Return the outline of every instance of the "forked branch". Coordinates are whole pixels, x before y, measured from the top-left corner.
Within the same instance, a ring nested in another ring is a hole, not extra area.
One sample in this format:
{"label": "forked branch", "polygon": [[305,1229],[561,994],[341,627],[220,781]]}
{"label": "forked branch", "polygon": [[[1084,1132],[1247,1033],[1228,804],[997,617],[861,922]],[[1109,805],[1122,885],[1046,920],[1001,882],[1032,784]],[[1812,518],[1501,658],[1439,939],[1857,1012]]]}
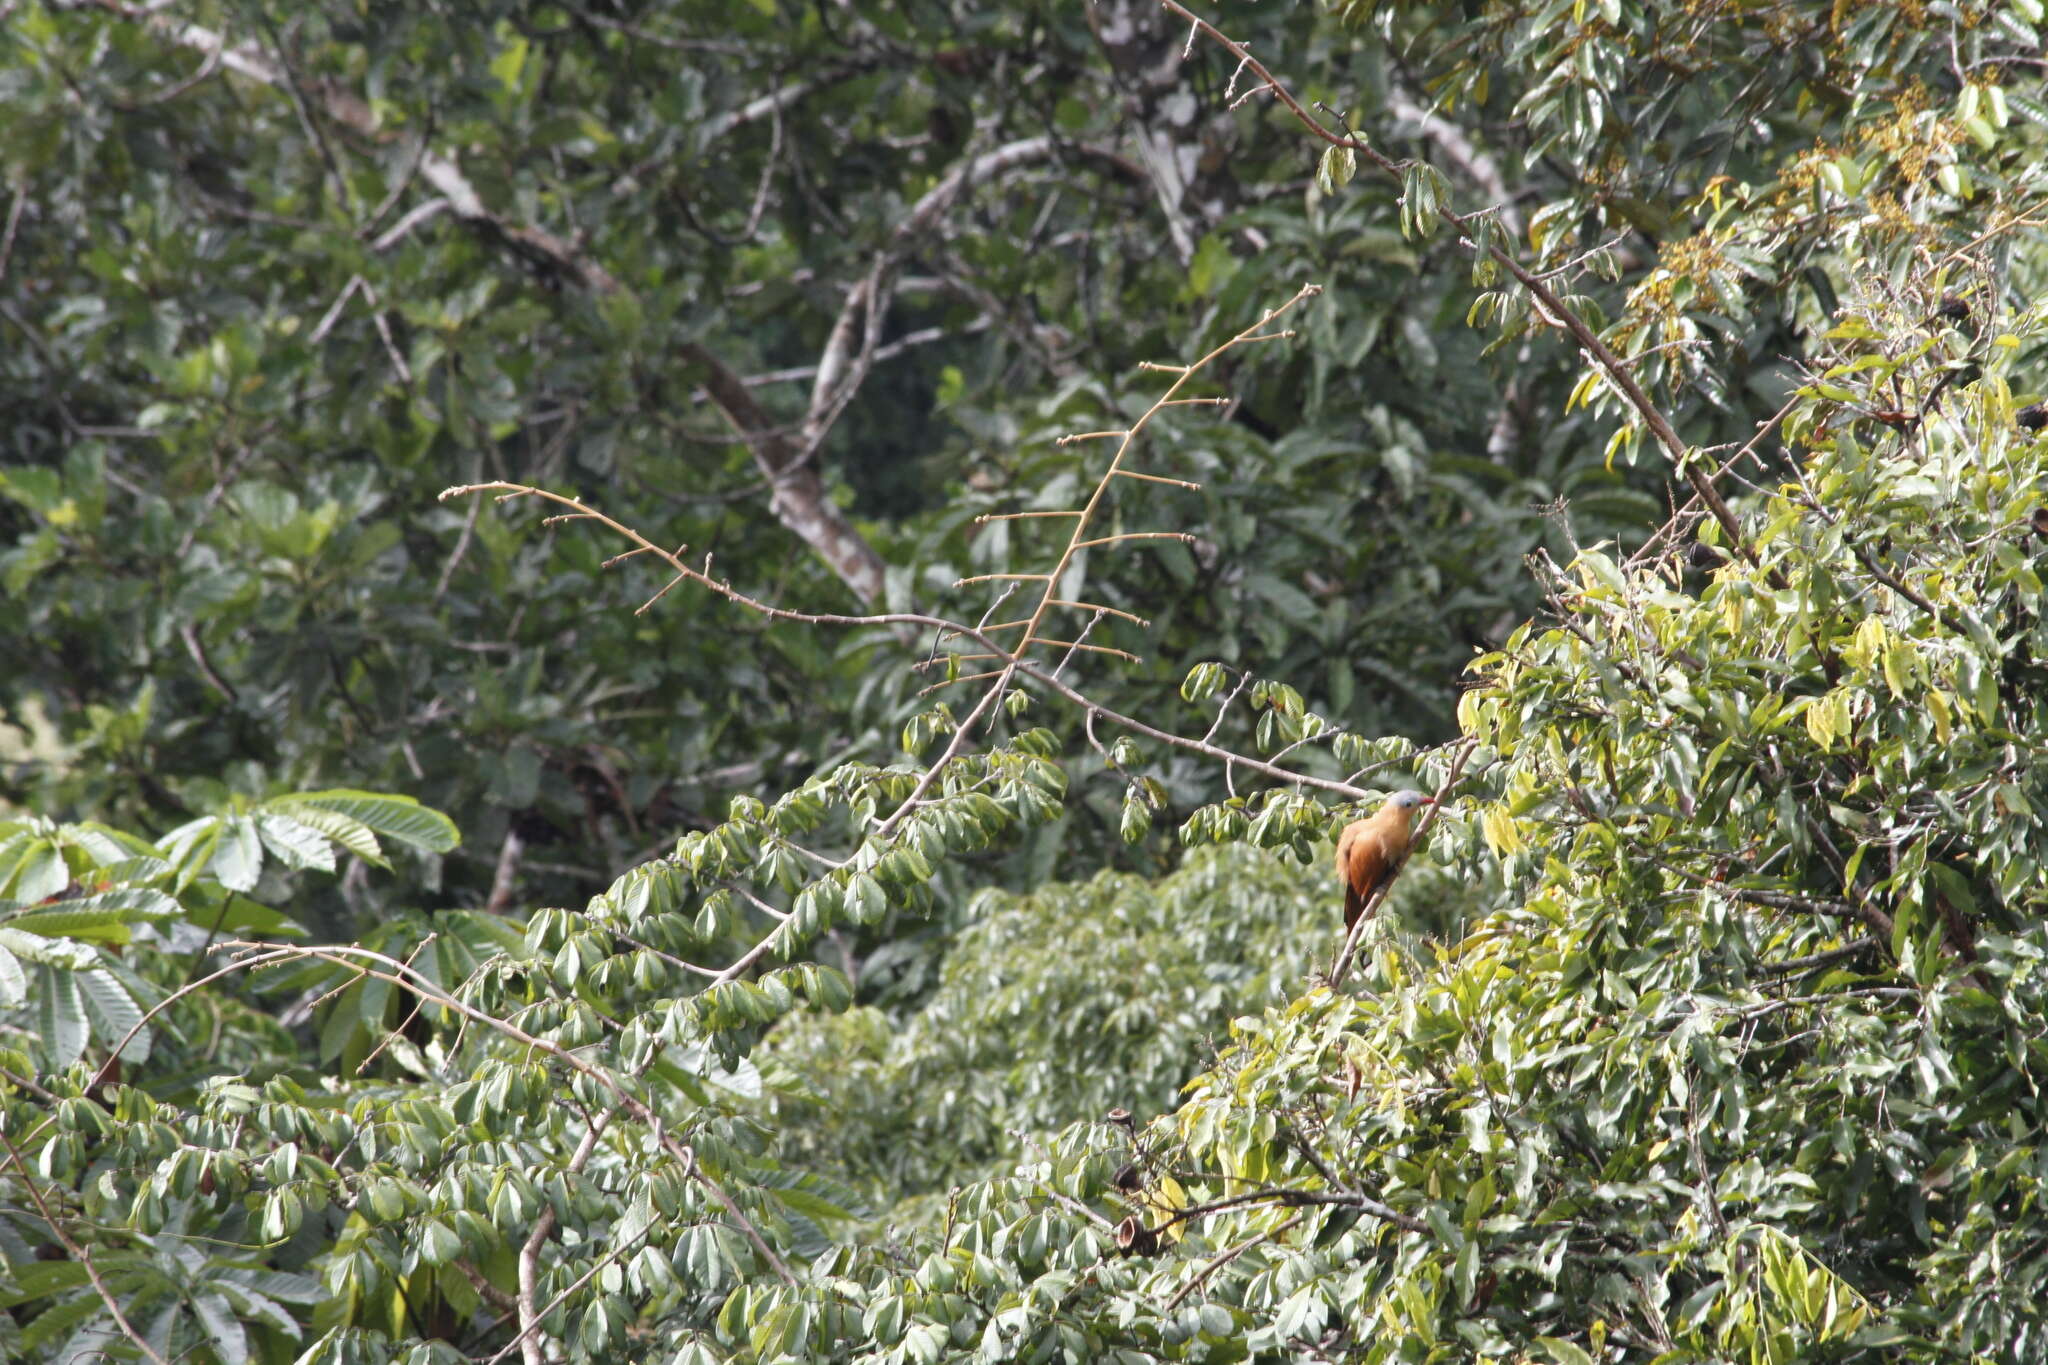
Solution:
{"label": "forked branch", "polygon": [[1101,613],[1147,625],[1134,614],[1101,604],[1061,596],[1062,587],[1077,555],[1087,548],[1143,538],[1188,538],[1181,532],[1146,532],[1094,537],[1089,533],[1112,486],[1120,478],[1199,490],[1200,484],[1132,469],[1127,463],[1140,436],[1159,413],[1171,407],[1208,404],[1221,405],[1229,400],[1202,396],[1183,396],[1183,389],[1220,357],[1239,346],[1294,336],[1292,330],[1265,330],[1296,305],[1321,293],[1321,285],[1303,285],[1296,294],[1193,362],[1179,366],[1147,361],[1142,368],[1175,376],[1170,384],[1136,420],[1126,428],[1071,434],[1060,439],[1061,446],[1089,439],[1116,439],[1116,449],[1085,504],[1077,509],[1026,514],[1005,514],[1072,518],[1072,529],[1055,565],[1045,573],[980,575],[956,581],[956,587],[997,578],[1015,578],[1042,583],[1036,607],[1022,620],[1023,632],[1011,652],[999,653],[1009,668],[1017,665],[1034,645],[1072,649],[1073,641],[1049,639],[1041,633],[1048,613],[1054,607]]}
{"label": "forked branch", "polygon": [[1114,724],[1142,737],[1240,767],[1289,785],[1310,787],[1353,800],[1367,799],[1372,792],[1356,785],[1290,769],[1234,751],[1213,742],[1213,735],[1198,740],[1159,728],[1097,702],[1038,661],[1018,657],[1016,647],[1003,645],[987,633],[1001,626],[979,627],[923,613],[884,613],[857,615],[803,612],[780,607],[747,594],[709,572],[709,561],[696,566],[681,558],[687,547],[671,550],[653,543],[636,531],[572,497],[528,485],[497,481],[451,487],[439,495],[443,499],[497,492],[500,501],[532,496],[568,509],[568,514],[549,518],[550,522],[590,520],[632,542],[635,551],[609,559],[610,564],[640,553],[654,556],[669,568],[675,576],[640,608],[644,610],[680,583],[697,584],[767,619],[824,626],[857,627],[901,625],[970,641],[996,657],[1011,661],[992,673],[1035,682],[1088,716]]}

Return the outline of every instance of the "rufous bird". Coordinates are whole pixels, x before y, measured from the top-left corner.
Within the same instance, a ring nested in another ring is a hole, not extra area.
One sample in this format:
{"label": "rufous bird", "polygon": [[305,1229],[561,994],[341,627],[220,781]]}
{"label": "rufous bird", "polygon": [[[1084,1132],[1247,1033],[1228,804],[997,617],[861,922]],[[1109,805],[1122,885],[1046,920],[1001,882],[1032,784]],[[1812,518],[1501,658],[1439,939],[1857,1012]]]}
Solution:
{"label": "rufous bird", "polygon": [[1346,930],[1353,926],[1373,896],[1396,876],[1411,851],[1411,814],[1420,806],[1434,804],[1434,799],[1414,790],[1403,790],[1389,797],[1374,815],[1349,823],[1338,837],[1335,866],[1343,892]]}

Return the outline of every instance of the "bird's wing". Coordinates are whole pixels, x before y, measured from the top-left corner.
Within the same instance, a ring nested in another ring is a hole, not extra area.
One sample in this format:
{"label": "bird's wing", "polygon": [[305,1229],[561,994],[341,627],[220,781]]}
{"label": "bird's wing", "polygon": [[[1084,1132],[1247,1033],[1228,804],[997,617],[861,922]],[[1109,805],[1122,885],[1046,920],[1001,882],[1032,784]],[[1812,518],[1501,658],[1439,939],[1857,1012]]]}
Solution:
{"label": "bird's wing", "polygon": [[1352,876],[1352,858],[1355,844],[1366,823],[1362,820],[1348,823],[1340,834],[1336,848],[1335,869],[1344,900],[1344,922],[1348,928],[1355,920],[1362,902],[1355,888]]}
{"label": "bird's wing", "polygon": [[1348,929],[1363,912],[1365,905],[1386,875],[1384,842],[1372,820],[1357,822],[1348,827],[1340,844],[1340,877],[1345,891],[1345,922]]}

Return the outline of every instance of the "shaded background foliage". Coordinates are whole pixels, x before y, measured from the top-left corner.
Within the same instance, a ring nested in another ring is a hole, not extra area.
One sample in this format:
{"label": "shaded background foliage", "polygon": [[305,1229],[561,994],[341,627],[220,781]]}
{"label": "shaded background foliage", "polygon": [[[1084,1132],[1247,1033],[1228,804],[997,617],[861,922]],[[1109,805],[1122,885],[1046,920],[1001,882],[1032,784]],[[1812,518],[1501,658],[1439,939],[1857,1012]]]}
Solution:
{"label": "shaded background foliage", "polygon": [[[14,439],[2,481],[11,819],[0,830],[1,1342],[11,1354],[298,1360],[1118,1359],[2029,1360],[2041,1352],[2041,614],[2040,5],[1359,4],[1219,14],[1326,124],[1320,138],[1150,5],[339,9],[53,3],[7,9],[0,397]],[[1093,735],[1037,681],[916,786],[972,695],[916,696],[929,639],[765,621],[691,586],[632,616],[664,576],[586,528],[434,493],[491,477],[563,486],[788,607],[935,607],[972,621],[996,594],[954,580],[1050,563],[1055,531],[981,513],[1073,507],[1100,475],[1101,450],[1054,439],[1131,420],[1160,390],[1135,363],[1192,361],[1308,279],[1326,284],[1290,341],[1232,350],[1204,380],[1235,406],[1160,418],[1141,466],[1203,487],[1120,487],[1098,525],[1194,536],[1090,558],[1072,593],[1137,614],[1090,635],[1149,661],[1078,660],[1071,676],[1109,710],[1222,741],[1328,780],[1388,759],[1461,787],[1349,983],[1316,983],[1335,908],[1314,890],[1334,799],[1156,741]],[[1618,358],[1574,353],[1487,251],[1523,259]],[[1687,504],[1665,456],[1719,480],[1726,518]],[[1334,130],[1406,159],[1384,178]],[[1327,718],[1357,733],[1289,749]],[[1684,435],[1660,452],[1646,400]]]}
{"label": "shaded background foliage", "polygon": [[[108,813],[151,828],[222,797],[333,783],[409,790],[456,817],[469,843],[441,873],[452,902],[485,903],[507,829],[527,845],[517,881],[531,900],[590,893],[625,860],[715,816],[733,790],[773,789],[841,756],[887,756],[918,680],[879,665],[897,643],[736,619],[689,597],[643,618],[591,607],[595,593],[650,594],[660,580],[636,567],[600,576],[601,552],[577,538],[432,502],[446,484],[498,476],[603,490],[606,509],[789,606],[845,610],[856,596],[770,516],[763,470],[715,410],[693,344],[751,385],[770,427],[798,424],[833,323],[885,253],[895,259],[894,305],[875,321],[883,352],[814,457],[885,573],[888,603],[959,606],[952,579],[1030,558],[1038,526],[974,526],[976,514],[1058,502],[1087,455],[1049,440],[1135,400],[1133,365],[1213,342],[1304,277],[1330,286],[1299,345],[1236,361],[1223,378],[1242,406],[1176,442],[1160,469],[1206,489],[1124,491],[1129,522],[1203,527],[1202,543],[1095,556],[1100,597],[1155,624],[1103,633],[1155,662],[1108,684],[1134,705],[1159,699],[1194,659],[1219,654],[1300,683],[1327,712],[1368,732],[1444,733],[1454,670],[1530,605],[1517,558],[1547,531],[1531,508],[1569,494],[1586,534],[1644,518],[1572,424],[1503,423],[1497,380],[1461,328],[1454,244],[1402,242],[1389,189],[1318,198],[1300,138],[1258,104],[1226,113],[1212,66],[1166,60],[1181,40],[1146,6],[875,6],[845,12],[716,6],[249,11],[195,6],[183,18],[238,21],[286,57],[267,90],[117,6],[28,6],[9,25],[8,271],[9,635],[25,645],[5,705],[54,726],[64,762],[9,766],[17,791],[48,811]],[[964,161],[1041,137],[1049,151],[985,175],[906,234],[906,213]],[[1312,71],[1353,42],[1301,10],[1247,16]],[[453,148],[488,217],[448,209],[430,157]],[[1569,378],[1548,346],[1510,359],[1521,399]],[[1089,822],[1070,856],[1047,843],[1024,867],[1086,869],[1104,834]],[[1392,78],[1368,72],[1355,107]]]}

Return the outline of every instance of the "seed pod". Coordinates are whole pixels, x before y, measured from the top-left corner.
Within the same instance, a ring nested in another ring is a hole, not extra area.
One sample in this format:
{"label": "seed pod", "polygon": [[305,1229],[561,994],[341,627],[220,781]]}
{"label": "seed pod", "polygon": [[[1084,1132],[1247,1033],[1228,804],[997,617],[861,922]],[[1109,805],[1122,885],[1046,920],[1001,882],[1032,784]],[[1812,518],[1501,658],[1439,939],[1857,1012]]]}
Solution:
{"label": "seed pod", "polygon": [[1136,1216],[1128,1216],[1117,1225],[1114,1234],[1117,1246],[1126,1256],[1150,1257],[1158,1253],[1158,1238],[1154,1230],[1140,1222]]}

